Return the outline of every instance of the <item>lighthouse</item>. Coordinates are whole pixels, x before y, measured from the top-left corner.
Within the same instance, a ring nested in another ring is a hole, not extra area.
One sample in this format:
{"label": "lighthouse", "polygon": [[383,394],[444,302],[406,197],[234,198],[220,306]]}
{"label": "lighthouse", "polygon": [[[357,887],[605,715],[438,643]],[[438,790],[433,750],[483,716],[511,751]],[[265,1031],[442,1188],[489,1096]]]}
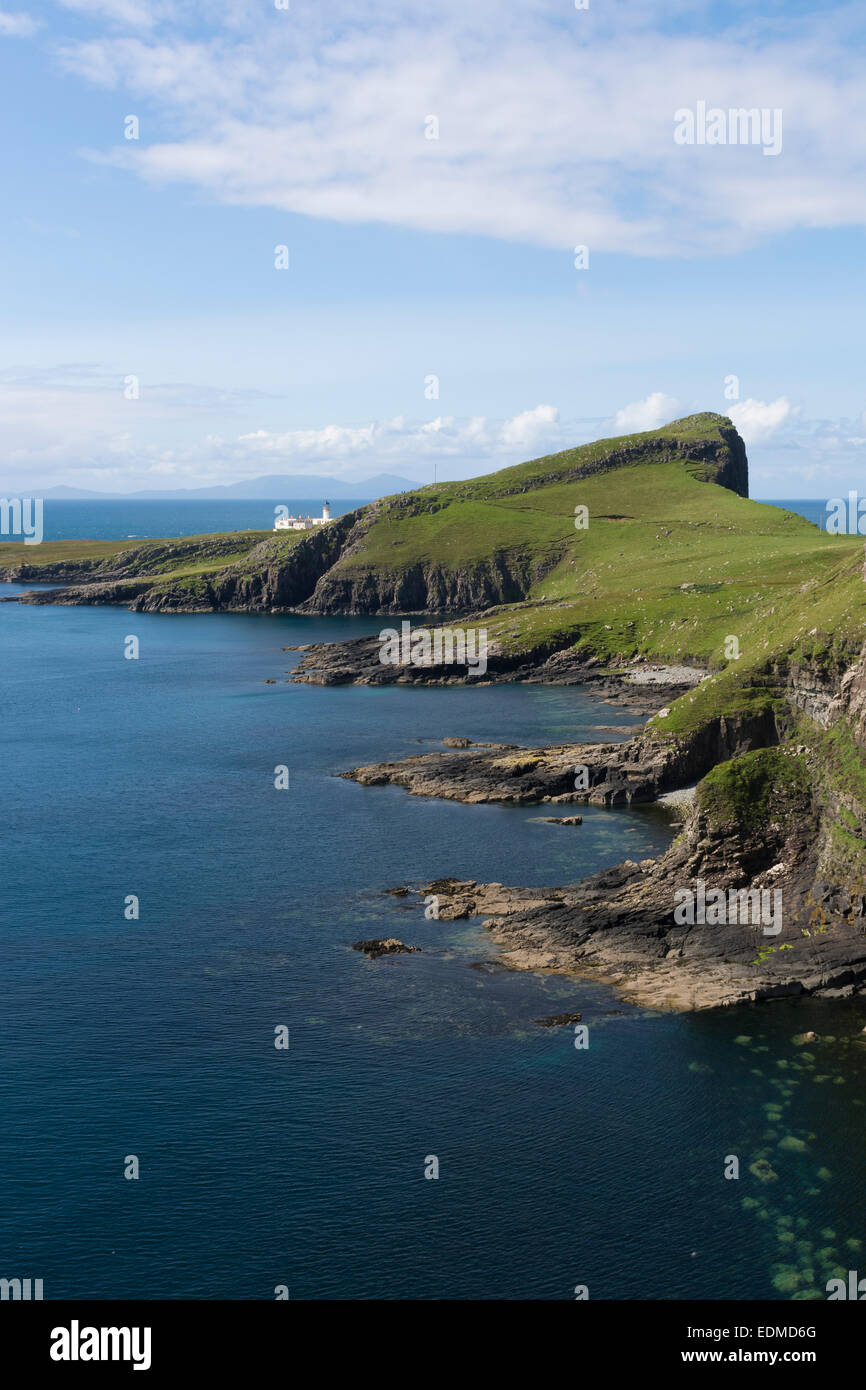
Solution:
{"label": "lighthouse", "polygon": [[323,505],[321,521],[323,524],[331,520],[331,515],[329,502],[326,500]]}

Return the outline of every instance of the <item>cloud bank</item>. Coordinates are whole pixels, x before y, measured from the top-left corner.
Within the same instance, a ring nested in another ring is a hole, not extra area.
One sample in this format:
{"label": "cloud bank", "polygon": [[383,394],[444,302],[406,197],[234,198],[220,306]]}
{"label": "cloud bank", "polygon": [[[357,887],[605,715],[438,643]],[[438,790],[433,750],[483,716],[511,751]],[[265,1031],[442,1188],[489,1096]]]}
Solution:
{"label": "cloud bank", "polygon": [[[844,5],[786,16],[733,5],[709,27],[707,6],[675,0],[663,7],[605,4],[581,12],[555,0],[504,8],[493,0],[385,3],[366,8],[336,0],[322,7],[293,2],[290,10],[238,2],[213,7],[136,0],[64,0],[66,11],[87,16],[94,33],[52,41],[66,69],[141,106],[142,142],[91,152],[156,185],[182,183],[221,203],[269,207],[345,223],[374,223],[446,233],[468,233],[566,250],[579,243],[603,251],[655,256],[729,252],[795,228],[858,226],[866,221],[866,89],[853,9]],[[674,141],[674,112],[700,102],[726,109],[781,110],[784,132],[782,154],[767,160],[757,146],[681,145]]]}

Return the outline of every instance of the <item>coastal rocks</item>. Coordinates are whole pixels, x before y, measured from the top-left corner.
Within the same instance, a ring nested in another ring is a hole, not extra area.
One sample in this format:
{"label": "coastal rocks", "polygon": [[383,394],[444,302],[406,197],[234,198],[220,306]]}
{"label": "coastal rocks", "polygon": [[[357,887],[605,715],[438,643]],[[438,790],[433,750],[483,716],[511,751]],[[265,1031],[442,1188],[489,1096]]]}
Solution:
{"label": "coastal rocks", "polygon": [[544,1027],[557,1027],[568,1026],[580,1022],[583,1015],[579,1012],[566,1012],[533,1020],[538,1025]]}
{"label": "coastal rocks", "polygon": [[[349,684],[368,685],[440,685],[472,683],[481,679],[493,683],[524,683],[554,685],[582,685],[596,695],[633,713],[650,714],[700,683],[708,673],[698,668],[676,665],[601,667],[597,660],[580,653],[571,645],[548,644],[512,656],[503,652],[494,641],[487,648],[487,668],[483,676],[467,673],[466,666],[438,664],[434,666],[397,665],[380,661],[382,644],[377,636],[308,646],[291,674],[293,682],[324,685]],[[476,615],[472,622],[483,622],[483,615]]]}
{"label": "coastal rocks", "polygon": [[32,605],[85,606],[91,605],[120,606],[131,607],[139,596],[147,592],[152,587],[152,581],[147,579],[89,583],[72,587],[27,591],[15,597],[16,602]]}
{"label": "coastal rocks", "polygon": [[534,818],[544,823],[566,826],[578,826],[582,824],[582,816],[572,816],[570,817],[542,817]]}
{"label": "coastal rocks", "polygon": [[[477,747],[423,755],[352,769],[340,775],[368,786],[390,784],[403,786],[410,794],[469,802],[525,804],[568,801],[610,806],[653,801],[665,793],[690,789],[719,761],[778,741],[774,720],[761,713],[755,716],[712,720],[683,737],[657,739],[649,735],[620,744],[560,744],[534,749]],[[586,768],[587,785],[578,791],[576,769]],[[685,794],[686,808],[691,798]]]}
{"label": "coastal rocks", "polygon": [[382,939],[370,939],[354,943],[352,949],[364,953],[371,959],[377,959],[383,956],[405,953],[413,953],[420,952],[421,948],[407,945],[397,938],[386,938]]}
{"label": "coastal rocks", "polygon": [[445,737],[440,741],[445,747],[462,749],[471,747],[490,748],[505,750],[517,748],[516,744],[473,740],[463,737]]}
{"label": "coastal rocks", "polygon": [[430,796],[473,803],[486,802],[524,803],[541,801],[543,797],[568,793],[574,786],[574,768],[580,752],[587,752],[591,746],[565,745],[542,750],[460,750],[420,755],[392,763],[376,764],[354,769],[340,775],[368,786],[390,784],[402,786],[413,795]]}
{"label": "coastal rocks", "polygon": [[[866,941],[856,918],[828,914],[813,893],[819,848],[819,809],[813,801],[806,768],[794,749],[769,747],[725,765],[698,787],[683,832],[661,859],[622,863],[570,886],[532,889],[439,878],[420,890],[442,920],[477,917],[502,950],[501,962],[515,969],[554,970],[604,980],[629,1001],[664,1009],[691,1010],[805,994],[833,997],[866,989]],[[699,883],[711,888],[780,891],[784,907],[780,933],[764,934],[760,922],[731,920],[712,924],[674,914],[684,889],[692,890]]]}

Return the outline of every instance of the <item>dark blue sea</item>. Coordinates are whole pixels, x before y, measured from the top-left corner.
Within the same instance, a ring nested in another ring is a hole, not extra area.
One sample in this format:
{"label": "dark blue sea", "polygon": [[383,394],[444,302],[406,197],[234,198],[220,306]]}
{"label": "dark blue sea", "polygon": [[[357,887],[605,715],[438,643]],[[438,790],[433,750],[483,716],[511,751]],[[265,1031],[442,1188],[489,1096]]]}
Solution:
{"label": "dark blue sea", "polygon": [[[531,885],[571,882],[603,866],[662,852],[673,832],[657,809],[586,809],[580,829],[543,825],[536,809],[471,806],[412,797],[395,788],[363,788],[337,775],[357,764],[436,749],[446,735],[527,743],[626,737],[598,729],[631,721],[577,689],[514,685],[471,689],[323,688],[288,683],[292,644],[378,631],[378,620],[129,614],[126,610],[0,605],[0,751],[3,779],[0,1089],[0,1277],[43,1278],[45,1298],[273,1299],[280,1284],[296,1299],[569,1299],[584,1284],[593,1299],[778,1298],[816,1296],[835,1272],[866,1268],[866,1053],[862,1004],[785,1003],[680,1017],[627,1006],[598,983],[505,970],[479,922],[426,921],[420,900],[384,891],[444,875]],[[372,962],[351,948],[357,939],[395,935],[422,951]],[[576,1050],[571,1028],[540,1028],[539,1017],[577,1009],[589,1027],[589,1049]],[[823,1040],[805,1049],[792,1039],[812,1027]],[[123,659],[126,636],[139,637],[140,659]],[[763,1158],[777,1176],[767,1182],[749,1171]],[[739,1157],[740,1179],[725,1180],[727,1156]],[[94,511],[81,535],[111,525]],[[276,767],[289,768],[289,789],[274,788]],[[130,894],[141,902],[137,921],[123,915]],[[154,522],[140,514],[128,528],[144,535]],[[273,1046],[278,1027],[289,1028],[289,1050]],[[204,510],[189,531],[215,529]],[[432,1155],[439,1160],[439,1180],[424,1178]],[[140,1177],[123,1176],[135,1155]]]}

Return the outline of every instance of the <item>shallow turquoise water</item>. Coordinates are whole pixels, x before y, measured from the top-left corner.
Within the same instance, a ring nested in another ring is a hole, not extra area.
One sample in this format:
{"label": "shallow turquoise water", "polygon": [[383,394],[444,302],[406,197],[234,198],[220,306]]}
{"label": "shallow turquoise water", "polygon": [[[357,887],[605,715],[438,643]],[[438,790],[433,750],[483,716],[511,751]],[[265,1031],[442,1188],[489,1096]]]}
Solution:
{"label": "shallow turquoise water", "polygon": [[[864,1223],[863,1008],[859,1005],[783,1004],[694,1017],[667,1017],[628,1007],[596,984],[504,972],[478,923],[427,923],[417,899],[392,899],[383,889],[444,874],[525,884],[568,882],[605,865],[661,851],[671,832],[657,812],[589,809],[576,831],[537,823],[537,809],[461,806],[348,783],[335,774],[359,763],[436,748],[445,734],[531,743],[589,736],[594,725],[629,721],[575,689],[511,686],[469,689],[319,688],[286,684],[283,645],[376,630],[376,621],[160,615],[0,604],[0,685],[4,818],[3,832],[0,1275],[43,1277],[46,1297],[270,1298],[281,1283],[297,1298],[568,1298],[579,1282],[596,1298],[779,1298],[822,1285],[836,1264],[856,1269]],[[371,962],[350,949],[357,938],[396,934],[423,953]],[[539,1029],[539,1016],[577,1008],[590,1026],[590,1049],[577,1052],[570,1029]],[[802,1051],[791,1038],[809,1027],[837,1039]],[[778,1177],[763,1183],[748,1168],[763,1155]],[[723,1180],[725,1155],[741,1157],[740,1181]],[[122,659],[127,633],[141,640],[140,661]],[[277,1025],[291,1028],[288,1053],[272,1046]],[[273,789],[276,765],[290,768],[290,790]],[[122,915],[128,893],[142,902],[138,922]],[[123,1179],[124,1159],[139,1157],[140,1180]],[[427,1156],[439,1157],[439,1181],[424,1180]]]}

